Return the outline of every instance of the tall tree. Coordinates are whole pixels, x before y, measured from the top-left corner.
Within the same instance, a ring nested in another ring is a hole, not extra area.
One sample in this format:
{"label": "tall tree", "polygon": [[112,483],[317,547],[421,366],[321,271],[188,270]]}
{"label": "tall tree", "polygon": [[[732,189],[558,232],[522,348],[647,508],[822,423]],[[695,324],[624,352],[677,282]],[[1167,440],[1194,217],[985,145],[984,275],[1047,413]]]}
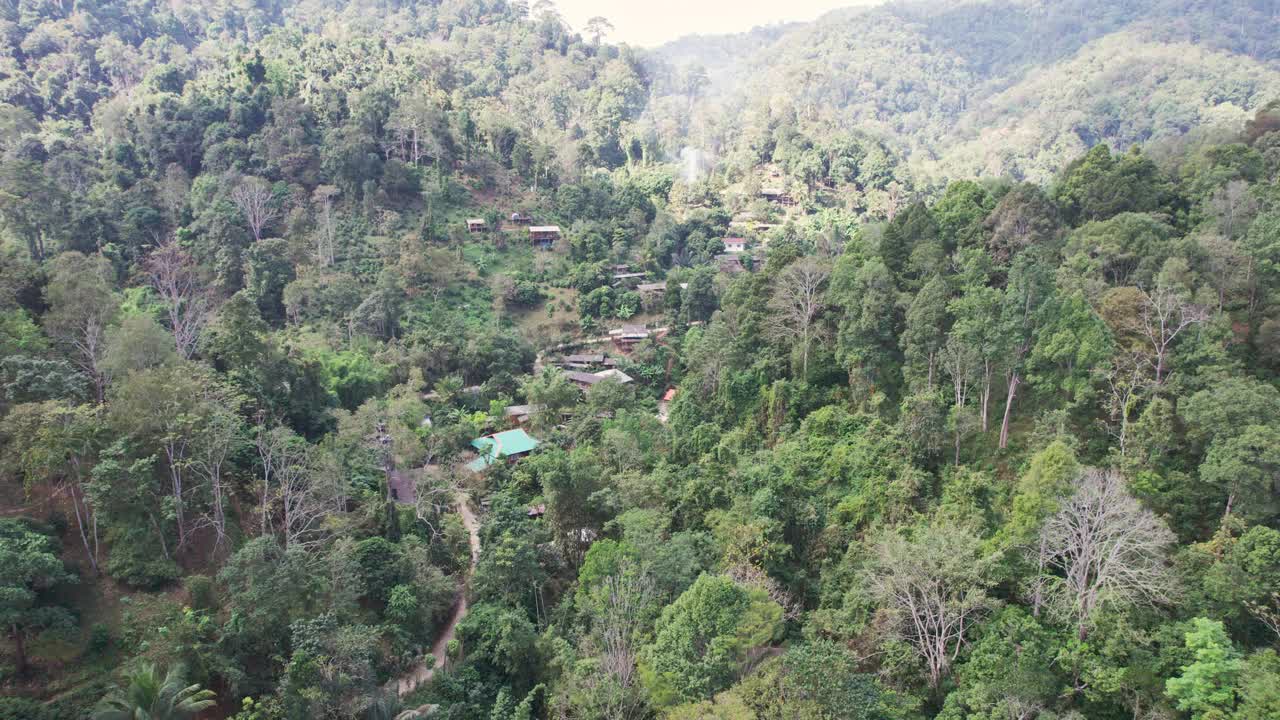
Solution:
{"label": "tall tree", "polygon": [[27,643],[32,636],[46,629],[71,626],[75,623],[71,612],[66,608],[50,603],[45,593],[57,585],[74,581],[74,577],[65,568],[59,556],[60,550],[55,539],[33,529],[23,520],[5,518],[0,520],[0,623],[6,630],[14,645],[17,673],[25,674],[28,666]]}
{"label": "tall tree", "polygon": [[253,236],[255,241],[261,241],[265,228],[276,219],[280,211],[275,203],[271,186],[264,179],[249,176],[235,180],[230,190],[230,198],[242,215]]}
{"label": "tall tree", "polygon": [[1142,331],[1147,341],[1149,362],[1154,375],[1154,384],[1159,385],[1164,382],[1170,362],[1171,349],[1175,340],[1188,328],[1207,321],[1208,315],[1204,308],[1187,300],[1185,292],[1162,281],[1153,291],[1141,290],[1143,301],[1140,318]]}
{"label": "tall tree", "polygon": [[937,691],[965,643],[967,634],[997,602],[987,592],[994,582],[992,568],[998,557],[984,553],[980,540],[967,529],[936,521],[921,529],[911,541],[896,532],[888,532],[877,541],[863,578],[871,595],[885,610],[894,633],[907,643],[926,665],[929,686]]}
{"label": "tall tree", "polygon": [[114,320],[118,312],[119,301],[113,289],[113,270],[106,258],[70,252],[56,257],[52,264],[50,283],[44,291],[50,308],[46,318],[46,326],[50,334],[66,346],[77,364],[94,385],[96,400],[100,404],[105,400],[107,375],[103,365],[108,327]]}
{"label": "tall tree", "polygon": [[[934,275],[916,294],[906,312],[904,329],[901,342],[906,363],[904,373],[909,384],[920,390],[931,393],[934,388],[935,377],[941,362],[941,355],[946,339],[948,289],[941,276]],[[921,389],[921,380],[925,381]]]}
{"label": "tall tree", "polygon": [[1123,475],[1114,470],[1090,469],[1081,474],[1073,494],[1045,524],[1041,532],[1035,560],[1041,572],[1035,581],[1038,593],[1042,589],[1056,609],[1076,623],[1078,635],[1082,640],[1087,636],[1099,611],[1107,605],[1122,608],[1144,603],[1160,603],[1168,601],[1175,582],[1167,563],[1167,552],[1176,540],[1162,519],[1141,506],[1129,492]]}
{"label": "tall tree", "polygon": [[203,330],[211,318],[214,310],[211,296],[200,284],[197,266],[193,257],[173,239],[152,251],[145,264],[151,286],[162,301],[170,330],[173,334],[177,352],[184,359],[190,359],[195,353]]}
{"label": "tall tree", "polygon": [[1026,253],[1018,257],[1010,271],[999,317],[1001,341],[1005,354],[1006,400],[998,447],[1004,449],[1008,443],[1013,405],[1025,371],[1024,363],[1032,349],[1038,328],[1043,320],[1043,308],[1053,290],[1047,262],[1036,253]]}
{"label": "tall tree", "polygon": [[804,258],[787,266],[777,277],[773,296],[768,303],[771,314],[768,326],[770,332],[776,339],[788,343],[798,343],[801,355],[802,377],[808,379],[808,364],[811,345],[820,335],[819,319],[825,305],[825,288],[831,272],[827,265],[815,258]]}

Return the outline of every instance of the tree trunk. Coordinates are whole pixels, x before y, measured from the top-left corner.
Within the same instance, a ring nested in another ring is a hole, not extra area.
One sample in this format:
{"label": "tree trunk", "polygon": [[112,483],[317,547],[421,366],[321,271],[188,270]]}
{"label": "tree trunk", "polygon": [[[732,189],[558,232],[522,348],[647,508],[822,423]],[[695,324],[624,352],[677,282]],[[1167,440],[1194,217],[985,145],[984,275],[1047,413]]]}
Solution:
{"label": "tree trunk", "polygon": [[93,571],[96,576],[99,571],[96,555],[90,545],[86,525],[89,520],[89,509],[77,492],[76,486],[72,483],[70,490],[77,521],[77,527],[85,550],[90,562]]}
{"label": "tree trunk", "polygon": [[984,360],[984,371],[980,413],[982,432],[987,432],[989,428],[989,403],[992,386],[992,366],[990,360]]}
{"label": "tree trunk", "polygon": [[22,629],[16,623],[11,625],[11,637],[14,643],[15,661],[15,666],[16,674],[20,676],[25,675],[28,666],[25,642],[25,637]]}
{"label": "tree trunk", "polygon": [[1012,407],[1015,399],[1017,388],[1020,383],[1020,378],[1018,372],[1014,371],[1011,375],[1008,387],[1008,392],[999,441],[999,448],[1004,450],[1007,446],[1009,433],[1009,427]]}

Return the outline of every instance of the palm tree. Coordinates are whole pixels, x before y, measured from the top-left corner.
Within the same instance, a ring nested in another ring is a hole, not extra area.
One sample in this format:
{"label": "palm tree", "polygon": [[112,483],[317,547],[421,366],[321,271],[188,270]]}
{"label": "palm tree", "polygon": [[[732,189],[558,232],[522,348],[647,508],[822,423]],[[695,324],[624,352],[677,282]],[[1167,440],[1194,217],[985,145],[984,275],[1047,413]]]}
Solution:
{"label": "palm tree", "polygon": [[184,670],[179,667],[171,668],[162,678],[155,664],[144,664],[139,669],[124,674],[125,683],[108,693],[99,703],[92,716],[93,720],[188,720],[204,710],[215,705],[213,692],[200,688],[198,684],[185,685]]}

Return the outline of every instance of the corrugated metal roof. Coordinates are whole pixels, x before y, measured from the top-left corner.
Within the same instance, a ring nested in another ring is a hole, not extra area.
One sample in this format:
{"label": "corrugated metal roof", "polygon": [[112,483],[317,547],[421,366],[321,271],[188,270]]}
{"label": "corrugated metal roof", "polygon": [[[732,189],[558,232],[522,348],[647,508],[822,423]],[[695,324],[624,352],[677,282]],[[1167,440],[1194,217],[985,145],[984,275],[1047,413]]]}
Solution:
{"label": "corrugated metal roof", "polygon": [[468,468],[474,470],[481,470],[492,464],[495,460],[532,451],[538,447],[539,442],[524,430],[518,428],[474,439],[471,443],[480,455],[477,459],[468,464]]}

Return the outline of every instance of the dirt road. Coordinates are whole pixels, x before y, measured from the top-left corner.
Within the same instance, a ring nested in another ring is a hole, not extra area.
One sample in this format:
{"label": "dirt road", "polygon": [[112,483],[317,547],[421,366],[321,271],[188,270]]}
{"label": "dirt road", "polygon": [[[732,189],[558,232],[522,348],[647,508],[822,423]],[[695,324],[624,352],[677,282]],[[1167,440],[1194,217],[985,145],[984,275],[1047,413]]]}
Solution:
{"label": "dirt road", "polygon": [[[451,618],[430,650],[430,655],[436,659],[429,667],[424,659],[395,681],[397,694],[403,697],[431,680],[436,669],[443,665],[449,641],[455,637],[457,625],[466,615],[468,608],[464,582],[460,588]],[[470,564],[466,576],[468,580],[474,571],[479,558],[480,544],[477,519],[469,506],[469,498],[463,491],[455,491],[454,498],[469,536],[470,554]]]}

